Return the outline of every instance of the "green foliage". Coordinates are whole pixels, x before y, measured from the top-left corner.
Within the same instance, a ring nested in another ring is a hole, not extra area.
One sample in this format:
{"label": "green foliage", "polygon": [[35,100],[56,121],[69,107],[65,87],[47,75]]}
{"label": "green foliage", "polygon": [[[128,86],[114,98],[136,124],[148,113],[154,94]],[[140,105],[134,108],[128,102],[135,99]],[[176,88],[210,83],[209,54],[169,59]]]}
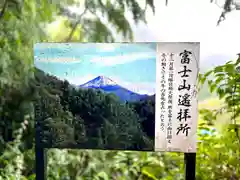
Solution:
{"label": "green foliage", "polygon": [[[66,82],[61,83],[55,78],[33,68],[33,53],[32,48],[34,43],[45,41],[62,41],[67,40],[101,42],[111,42],[115,40],[115,32],[122,35],[125,40],[129,41],[133,40],[133,35],[129,24],[123,12],[124,9],[131,12],[136,23],[140,21],[146,22],[144,10],[135,0],[104,1],[98,0],[77,1],[71,0],[55,0],[51,3],[47,0],[38,1],[34,0],[23,1],[3,0],[0,4],[0,111],[1,118],[0,125],[0,180],[25,179],[35,179],[35,158],[34,151],[35,137],[34,120],[40,120],[47,121],[45,128],[53,127],[53,124],[66,133],[69,141],[64,143],[72,143],[73,136],[79,142],[86,143],[87,134],[92,133],[85,123],[87,117],[93,126],[99,126],[93,113],[102,112],[101,123],[108,131],[108,135],[98,130],[97,135],[102,136],[111,144],[126,139],[129,131],[139,132],[139,125],[136,120],[147,127],[152,125],[151,121],[154,116],[154,103],[147,101],[138,104],[120,105],[116,97],[111,95],[104,96],[99,92],[79,92],[66,88]],[[235,69],[239,65],[239,60],[235,63],[231,62],[210,71],[199,78],[202,83],[208,81],[210,90],[225,101],[222,112],[218,109],[209,111],[203,109],[199,127],[199,138],[197,158],[197,180],[231,179],[236,180],[240,179],[240,144],[238,136],[240,126],[234,121],[240,114],[239,101],[240,93],[239,82],[239,74]],[[184,179],[183,155],[178,153],[163,153],[141,152],[81,150],[62,150],[50,149],[48,153],[48,180],[101,179],[127,180],[133,179],[146,180],[165,179],[163,180]],[[47,25],[60,17],[63,18],[67,35],[61,35],[50,38],[45,29]],[[215,133],[212,127],[216,112],[223,116],[226,112],[231,113],[233,122],[229,122],[229,126],[224,126],[223,131]],[[68,5],[75,5],[79,3],[85,8],[84,14],[77,15],[66,13]],[[151,133],[145,128],[146,136],[142,136],[135,133],[130,139],[144,143],[151,143]],[[59,136],[58,131],[54,131],[56,137],[48,139],[58,140],[50,143],[59,145],[65,137]],[[154,10],[153,0],[146,0],[147,4]],[[201,130],[211,130],[211,135],[201,133]],[[119,135],[124,125],[125,131],[119,139]],[[92,14],[93,18],[86,17],[86,12]],[[127,113],[119,119],[119,112]],[[99,18],[99,14],[103,14],[105,20]],[[215,79],[207,79],[211,73]],[[94,102],[94,110],[89,102]],[[47,106],[43,107],[43,102],[47,102]],[[72,130],[73,125],[77,131]],[[104,111],[100,110],[101,104]],[[205,111],[209,114],[204,116]],[[104,145],[103,141],[98,144]],[[11,130],[15,132],[12,136]],[[127,121],[128,124],[121,124]],[[114,127],[118,124],[119,128]]]}
{"label": "green foliage", "polygon": [[[136,0],[124,0],[114,1],[106,0],[108,1],[99,0],[93,1],[95,0],[84,0],[86,1],[81,1],[80,6],[82,10],[82,14],[77,14],[70,12],[68,8],[61,6],[62,15],[69,17],[70,27],[72,27],[72,30],[69,35],[66,39],[66,41],[71,41],[73,35],[78,28],[80,40],[84,42],[114,42],[117,36],[121,35],[125,41],[133,41],[134,39],[133,33],[125,12],[128,10],[131,13],[135,23],[138,23],[142,21],[146,23],[145,11],[148,6],[154,11],[153,0],[145,0],[145,6],[143,9]],[[82,33],[85,36],[81,36]],[[101,14],[102,18],[99,17]]]}
{"label": "green foliage", "polygon": [[211,92],[216,92],[219,98],[225,100],[223,101],[225,102],[224,107],[222,107],[220,111],[219,109],[214,112],[216,113],[214,114],[231,112],[232,114],[232,120],[234,121],[229,123],[235,123],[235,119],[240,115],[240,108],[238,104],[239,104],[240,98],[240,83],[239,85],[240,73],[236,70],[240,63],[240,60],[238,59],[237,58],[236,62],[229,61],[224,65],[215,67],[214,69],[209,71],[203,75],[199,75],[199,80],[201,84],[205,83],[205,82],[210,75],[214,75],[214,79],[208,80],[208,82],[209,88]]}
{"label": "green foliage", "polygon": [[[230,61],[224,65],[218,66],[204,74],[199,76],[199,82],[203,84],[208,81],[209,88],[211,92],[216,92],[220,100],[222,98],[224,102],[223,106],[218,109],[214,109],[210,110],[206,109],[202,109],[200,112],[204,120],[200,127],[206,129],[207,126],[212,126],[214,121],[217,117],[222,116],[227,113],[230,114],[230,121],[221,128],[224,129],[220,132],[212,132],[210,136],[209,135],[201,136],[201,142],[199,146],[199,149],[202,154],[198,155],[203,157],[210,162],[214,162],[211,166],[201,163],[200,170],[204,173],[208,174],[210,179],[239,179],[240,175],[239,172],[240,169],[237,157],[239,157],[240,149],[240,141],[239,134],[240,130],[238,122],[239,117],[240,91],[240,87],[239,80],[240,74],[237,70],[237,67],[239,67],[240,59],[238,59],[234,62]],[[212,148],[204,149],[203,145],[207,145]],[[209,80],[208,77],[213,74],[214,79]],[[199,174],[199,179],[203,175]]]}

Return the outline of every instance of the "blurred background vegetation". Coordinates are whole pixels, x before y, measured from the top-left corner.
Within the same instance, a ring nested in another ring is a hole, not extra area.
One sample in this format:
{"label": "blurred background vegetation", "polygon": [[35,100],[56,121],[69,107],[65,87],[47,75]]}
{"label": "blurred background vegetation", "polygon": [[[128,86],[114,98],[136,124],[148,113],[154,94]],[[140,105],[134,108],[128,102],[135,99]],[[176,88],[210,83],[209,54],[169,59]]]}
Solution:
{"label": "blurred background vegetation", "polygon": [[[1,135],[0,140],[0,180],[10,180],[35,179],[35,163],[34,146],[35,142],[34,133],[35,114],[39,117],[45,117],[44,113],[50,113],[52,118],[58,118],[68,120],[74,118],[71,112],[66,111],[62,100],[68,96],[60,87],[50,88],[43,80],[45,75],[34,74],[35,70],[33,60],[33,44],[37,42],[64,42],[68,41],[83,42],[113,42],[121,35],[123,41],[133,42],[134,37],[131,27],[124,13],[126,9],[131,12],[135,23],[143,22],[147,23],[145,16],[145,7],[141,7],[137,0],[121,0],[115,1],[89,0],[85,1],[69,0],[43,0],[39,1],[35,0],[1,0],[0,5],[0,104],[0,113],[1,117],[0,126]],[[240,59],[221,66],[212,69],[200,75],[199,84],[210,91],[204,93],[204,101],[199,104],[199,137],[197,159],[197,180],[240,180],[240,140],[239,136],[240,92],[240,74],[236,69],[239,65]],[[118,151],[76,150],[65,150],[49,149],[48,154],[48,180],[114,179],[119,180],[138,179],[155,180],[159,179],[168,180],[179,180],[184,179],[184,169],[183,154],[177,153],[136,152]],[[43,98],[53,107],[46,110],[49,112],[38,112],[37,110]],[[75,14],[69,10],[68,6],[81,6],[82,12]],[[146,5],[154,11],[153,0],[146,0]],[[200,130],[206,130],[211,133],[203,134]],[[224,12],[230,11],[226,4]]]}

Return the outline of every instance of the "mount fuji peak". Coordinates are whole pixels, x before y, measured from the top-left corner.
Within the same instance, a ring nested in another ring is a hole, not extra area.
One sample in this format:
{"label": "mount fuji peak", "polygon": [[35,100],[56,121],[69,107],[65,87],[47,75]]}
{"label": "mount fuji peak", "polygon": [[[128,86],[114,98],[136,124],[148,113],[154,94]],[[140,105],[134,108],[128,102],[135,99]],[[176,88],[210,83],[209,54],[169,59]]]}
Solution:
{"label": "mount fuji peak", "polygon": [[115,82],[109,78],[105,76],[99,76],[79,86],[80,88],[89,89],[95,89],[100,90],[106,93],[112,93],[119,97],[121,101],[138,101],[143,99],[144,98],[148,97],[148,95],[142,95],[131,91],[119,85]]}
{"label": "mount fuji peak", "polygon": [[81,85],[81,87],[89,87],[93,88],[94,87],[98,88],[96,87],[112,86],[116,86],[118,84],[116,83],[112,80],[109,78],[105,76],[99,76]]}

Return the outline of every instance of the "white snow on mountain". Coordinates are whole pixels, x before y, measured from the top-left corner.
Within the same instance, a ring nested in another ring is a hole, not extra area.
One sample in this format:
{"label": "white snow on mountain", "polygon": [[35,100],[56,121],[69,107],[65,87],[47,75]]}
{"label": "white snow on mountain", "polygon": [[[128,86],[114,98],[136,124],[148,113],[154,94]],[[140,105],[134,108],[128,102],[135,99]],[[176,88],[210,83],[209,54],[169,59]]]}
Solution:
{"label": "white snow on mountain", "polygon": [[96,89],[101,90],[106,93],[112,93],[119,97],[120,100],[123,101],[138,101],[143,99],[147,97],[149,95],[145,94],[139,94],[132,91],[125,87],[119,85],[113,81],[109,78],[104,76],[99,76],[91,80],[84,84],[80,85],[79,84],[79,88]]}
{"label": "white snow on mountain", "polygon": [[[141,94],[146,94],[151,95],[155,94],[155,82],[143,82],[145,81],[139,82],[129,82],[121,79],[120,77],[116,76],[111,76],[109,77],[103,76],[111,80],[109,84],[117,85],[125,88],[136,93]],[[71,78],[67,78],[67,80],[77,88],[84,85],[86,88],[88,85],[91,86],[87,83],[92,83],[92,85],[94,85],[93,80],[95,81],[96,80],[96,76],[92,74],[87,74],[89,75],[77,77]],[[103,80],[102,82],[104,82]]]}
{"label": "white snow on mountain", "polygon": [[109,78],[105,76],[100,76],[96,77],[97,78],[91,80],[87,82],[80,86],[83,87],[97,87],[110,86],[114,86],[118,84],[116,83],[112,80]]}

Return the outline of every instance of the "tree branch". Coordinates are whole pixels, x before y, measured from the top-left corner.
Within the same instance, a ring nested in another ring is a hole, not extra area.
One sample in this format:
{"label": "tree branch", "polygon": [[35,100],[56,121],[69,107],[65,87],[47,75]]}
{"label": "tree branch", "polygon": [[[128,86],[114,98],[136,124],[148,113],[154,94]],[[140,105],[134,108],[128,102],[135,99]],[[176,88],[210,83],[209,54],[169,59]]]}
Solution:
{"label": "tree branch", "polygon": [[225,16],[225,15],[233,10],[232,8],[231,10],[231,5],[233,2],[233,0],[225,0],[225,3],[223,9],[224,10],[221,14],[217,23],[217,26],[223,21],[226,19]]}
{"label": "tree branch", "polygon": [[5,0],[3,7],[0,13],[0,20],[2,18],[7,8],[7,4],[8,2],[9,1]]}
{"label": "tree branch", "polygon": [[85,8],[83,12],[84,13],[81,13],[78,19],[74,25],[71,32],[70,33],[67,39],[65,40],[68,42],[71,40],[74,33],[77,27],[81,21],[83,15],[87,12],[88,8]]}

